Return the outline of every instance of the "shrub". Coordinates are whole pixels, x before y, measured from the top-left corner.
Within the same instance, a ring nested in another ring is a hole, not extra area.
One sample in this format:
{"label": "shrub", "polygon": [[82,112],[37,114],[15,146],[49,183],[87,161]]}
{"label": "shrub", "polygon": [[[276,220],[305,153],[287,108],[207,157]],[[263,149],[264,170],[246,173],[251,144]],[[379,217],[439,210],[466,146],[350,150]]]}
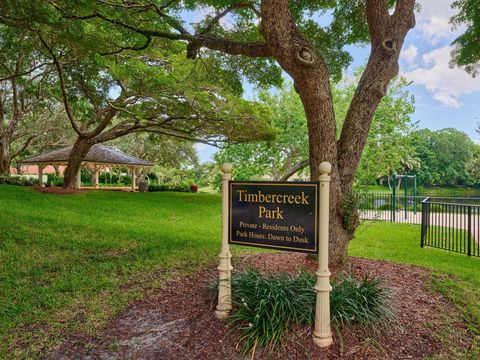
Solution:
{"label": "shrub", "polygon": [[84,169],[81,169],[81,180],[82,184],[91,184],[92,176],[89,172]]}
{"label": "shrub", "polygon": [[120,180],[120,182],[127,186],[132,184],[132,180],[131,176],[127,175],[125,176],[121,176],[119,180]]}
{"label": "shrub", "polygon": [[229,318],[230,323],[237,325],[240,330],[239,342],[243,342],[242,353],[244,354],[250,351],[254,352],[257,347],[269,347],[272,351],[280,342],[284,333],[291,324],[312,324],[314,315],[312,306],[315,302],[316,294],[313,287],[315,280],[312,275],[303,271],[297,278],[286,275],[272,276],[262,276],[257,272],[250,269],[243,273],[234,273],[232,277],[232,285],[236,310]]}
{"label": "shrub", "polygon": [[59,187],[63,186],[63,179],[55,174],[47,174],[47,182],[46,186],[52,186]]}
{"label": "shrub", "polygon": [[344,276],[338,281],[333,283],[331,295],[331,318],[333,322],[340,326],[349,326],[355,324],[365,327],[374,325],[379,329],[387,329],[395,317],[395,313],[390,292],[387,288],[383,286],[381,279],[365,277],[358,281],[351,276]]}
{"label": "shrub", "polygon": [[38,179],[28,178],[20,176],[0,176],[0,184],[12,185],[21,186],[37,186],[39,183]]}
{"label": "shrub", "polygon": [[169,191],[176,192],[190,192],[190,186],[186,184],[163,184],[159,185],[149,185],[148,187],[148,191],[151,192]]}
{"label": "shrub", "polygon": [[102,172],[99,176],[99,182],[102,183],[107,184],[112,183],[118,183],[119,181],[119,177],[118,175],[114,173],[112,174],[109,172]]}
{"label": "shrub", "polygon": [[[236,310],[229,318],[229,322],[237,327],[241,331],[237,341],[242,342],[242,353],[254,352],[258,348],[262,347],[272,351],[278,346],[291,325],[296,324],[312,325],[314,321],[314,311],[316,296],[314,288],[316,280],[315,275],[308,272],[302,272],[296,276],[285,275],[287,274],[263,276],[251,269],[241,273],[233,273],[232,278],[233,300]],[[364,278],[359,281],[350,276],[344,276],[338,281],[332,283],[331,302],[331,317],[334,327],[338,328],[355,324],[365,327],[377,327],[384,330],[394,317],[394,312],[391,304],[389,292],[382,284],[379,279]]]}

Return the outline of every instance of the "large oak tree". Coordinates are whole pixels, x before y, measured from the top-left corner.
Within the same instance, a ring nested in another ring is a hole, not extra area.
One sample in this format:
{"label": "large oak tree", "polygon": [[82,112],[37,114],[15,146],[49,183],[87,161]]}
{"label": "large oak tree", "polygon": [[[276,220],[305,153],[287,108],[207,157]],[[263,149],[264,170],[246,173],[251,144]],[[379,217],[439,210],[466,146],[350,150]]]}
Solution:
{"label": "large oak tree", "polygon": [[[330,253],[332,261],[341,262],[346,259],[348,242],[353,235],[351,226],[347,231],[343,226],[343,198],[351,189],[373,116],[380,101],[386,93],[389,82],[399,71],[398,59],[406,34],[415,25],[414,0],[306,1],[271,0],[233,1],[207,0],[198,1],[120,0],[93,0],[89,1],[51,0],[45,6],[58,11],[54,21],[70,19],[75,22],[74,28],[89,25],[93,30],[97,27],[103,29],[106,24],[122,34],[113,43],[123,42],[131,48],[158,38],[187,45],[187,57],[191,59],[217,56],[224,66],[252,79],[264,82],[278,82],[278,66],[293,79],[294,86],[302,101],[306,115],[309,138],[309,160],[312,179],[317,179],[319,165],[323,160],[332,163],[330,242]],[[349,44],[370,43],[370,56],[347,112],[339,139],[336,138],[336,121],[332,98],[331,79],[340,77],[342,69],[349,64],[351,58],[346,49]],[[213,8],[215,12],[190,30],[181,19],[187,10],[205,10],[205,7]],[[18,21],[19,17],[6,15],[1,21]],[[327,26],[318,18],[323,15],[332,20]],[[21,18],[25,23],[31,20],[32,13]]]}
{"label": "large oak tree", "polygon": [[[386,93],[389,82],[399,71],[398,59],[406,34],[415,25],[414,0],[325,1],[321,2],[277,0],[247,1],[201,1],[167,2],[140,0],[127,2],[98,0],[89,7],[63,8],[64,13],[74,13],[77,18],[92,22],[103,21],[130,31],[132,36],[156,37],[187,43],[187,56],[192,59],[202,56],[202,49],[207,49],[224,54],[243,57],[242,60],[227,58],[226,63],[237,63],[239,67],[249,70],[249,59],[267,71],[273,60],[293,79],[294,86],[302,101],[306,115],[309,138],[309,160],[312,179],[317,179],[319,163],[326,160],[332,164],[330,240],[330,253],[332,261],[341,262],[346,259],[348,242],[354,234],[344,228],[342,199],[352,186],[374,113],[381,99]],[[336,138],[336,122],[332,98],[331,81],[332,76],[338,76],[342,68],[348,64],[350,58],[344,49],[346,45],[369,41],[371,49],[370,56],[344,120],[344,125],[339,139]],[[216,9],[216,13],[190,31],[183,26],[179,14],[181,10],[201,8],[207,5]],[[332,18],[331,24],[323,27],[314,15],[328,12]],[[232,24],[227,27],[218,25],[225,18]]]}

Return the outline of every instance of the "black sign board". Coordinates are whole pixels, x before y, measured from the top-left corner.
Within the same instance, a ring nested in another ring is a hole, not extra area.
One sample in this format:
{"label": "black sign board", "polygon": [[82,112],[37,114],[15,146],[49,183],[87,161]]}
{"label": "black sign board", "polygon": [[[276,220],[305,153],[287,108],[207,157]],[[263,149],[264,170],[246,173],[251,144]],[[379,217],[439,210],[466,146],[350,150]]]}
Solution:
{"label": "black sign board", "polygon": [[319,208],[318,193],[318,183],[308,182],[295,183],[291,182],[251,182],[229,181],[229,244],[235,244],[253,246],[282,250],[312,253],[318,253],[318,212]]}

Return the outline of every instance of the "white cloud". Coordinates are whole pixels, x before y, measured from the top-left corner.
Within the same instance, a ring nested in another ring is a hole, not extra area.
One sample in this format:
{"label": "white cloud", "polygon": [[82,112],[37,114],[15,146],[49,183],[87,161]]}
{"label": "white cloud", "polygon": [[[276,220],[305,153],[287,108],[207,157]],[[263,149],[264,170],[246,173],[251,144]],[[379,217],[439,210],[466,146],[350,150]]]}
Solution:
{"label": "white cloud", "polygon": [[449,94],[441,91],[440,92],[434,93],[432,97],[444,105],[448,107],[458,108],[461,106],[459,101],[456,98]]}
{"label": "white cloud", "polygon": [[452,30],[452,26],[449,22],[451,17],[456,14],[458,10],[451,7],[451,0],[423,0],[419,2],[421,8],[420,12],[416,14],[417,29],[419,30],[422,38],[434,45],[440,41],[445,39],[450,40],[457,36],[463,29],[459,28],[459,29]]}
{"label": "white cloud", "polygon": [[476,92],[480,92],[480,81],[470,76],[463,70],[457,67],[452,68],[449,66],[451,47],[445,46],[431,51],[422,56],[423,64],[414,70],[408,72],[404,72],[402,75],[417,85],[423,85],[431,93],[433,98],[447,107],[460,107],[461,103],[459,99],[461,96],[470,94]]}
{"label": "white cloud", "polygon": [[453,33],[451,29],[451,25],[449,23],[449,18],[433,16],[426,21],[419,24],[419,28],[422,33],[423,37],[433,45],[437,44],[441,39],[447,39],[451,37]]}
{"label": "white cloud", "polygon": [[414,44],[410,44],[406,49],[402,50],[401,54],[401,58],[405,60],[408,64],[412,65],[417,57],[418,53],[418,49]]}

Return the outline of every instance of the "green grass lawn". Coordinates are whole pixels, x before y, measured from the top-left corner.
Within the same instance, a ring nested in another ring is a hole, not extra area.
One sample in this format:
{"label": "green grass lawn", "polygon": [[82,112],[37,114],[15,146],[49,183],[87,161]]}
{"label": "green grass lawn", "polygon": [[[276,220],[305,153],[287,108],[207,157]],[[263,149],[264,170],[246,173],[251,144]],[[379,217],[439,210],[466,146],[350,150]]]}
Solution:
{"label": "green grass lawn", "polygon": [[[216,261],[220,246],[221,199],[219,195],[163,192],[151,193],[135,193],[91,191],[72,195],[52,195],[35,192],[28,188],[0,185],[0,358],[22,357],[26,358],[39,357],[51,347],[59,344],[67,335],[78,331],[92,333],[129,303],[153,287],[157,287],[174,274],[192,272]],[[362,225],[350,247],[350,255],[388,260],[425,266],[435,270],[432,285],[455,302],[471,325],[473,330],[478,330],[475,324],[480,318],[480,260],[435,249],[420,249],[419,244],[419,226],[385,223]],[[235,248],[236,252],[254,250],[249,248]]]}
{"label": "green grass lawn", "polygon": [[[0,359],[15,349],[18,356],[35,356],[61,339],[62,335],[78,329],[92,331],[134,298],[140,296],[142,287],[158,286],[170,271],[193,271],[216,258],[220,249],[220,197],[215,195],[174,193],[127,193],[90,191],[74,195],[49,195],[35,192],[28,188],[0,185]],[[26,345],[26,353],[18,350]]]}

